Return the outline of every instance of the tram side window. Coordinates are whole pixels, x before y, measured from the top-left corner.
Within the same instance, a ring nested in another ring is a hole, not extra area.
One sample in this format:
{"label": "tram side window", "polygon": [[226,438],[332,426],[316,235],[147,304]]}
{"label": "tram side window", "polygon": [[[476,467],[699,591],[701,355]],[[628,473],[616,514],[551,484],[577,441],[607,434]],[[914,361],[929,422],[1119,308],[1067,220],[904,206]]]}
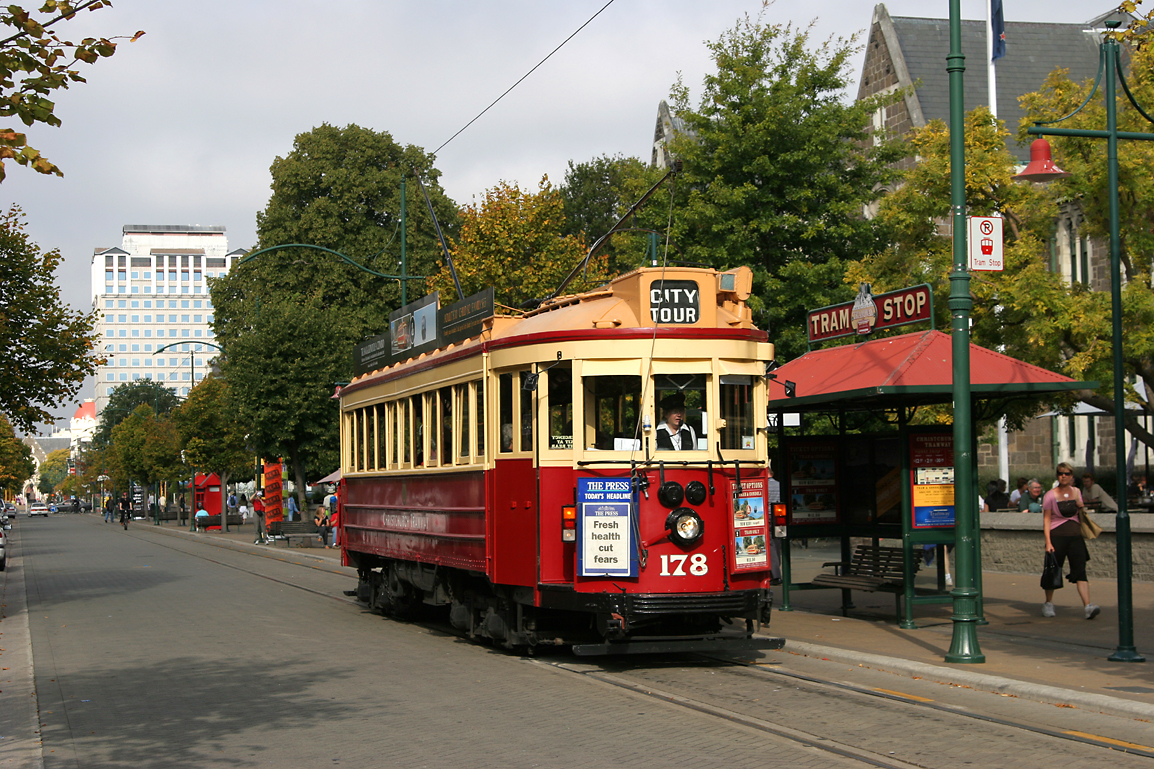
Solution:
{"label": "tram side window", "polygon": [[754,419],[753,398],[754,394],[753,377],[745,375],[723,375],[719,393],[721,414],[726,426],[719,431],[722,449],[740,450],[745,449],[750,450],[756,447],[756,425]]}
{"label": "tram side window", "polygon": [[573,426],[572,371],[570,362],[551,367],[548,372],[548,448],[552,450],[570,450],[573,446]]}
{"label": "tram side window", "polygon": [[458,405],[456,427],[460,443],[458,452],[461,464],[467,464],[471,455],[470,436],[470,416],[471,412],[470,403],[471,384],[463,384],[455,386],[455,395]]}
{"label": "tram side window", "polygon": [[504,453],[513,452],[514,424],[513,407],[514,403],[513,396],[513,384],[514,378],[512,372],[499,375],[499,423],[500,427],[499,444],[499,452]]}
{"label": "tram side window", "polygon": [[475,387],[476,393],[475,408],[477,424],[476,434],[477,444],[477,458],[480,462],[485,454],[485,418],[486,408],[484,382],[477,382]]}
{"label": "tram side window", "polygon": [[453,427],[454,423],[453,412],[453,387],[444,387],[439,391],[441,412],[441,464],[445,466],[453,465]]}
{"label": "tram side window", "polygon": [[519,380],[520,406],[520,420],[521,424],[520,435],[520,451],[533,451],[533,391],[524,388],[525,381],[531,373],[527,371],[521,371]]}
{"label": "tram side window", "polygon": [[364,418],[365,414],[363,409],[359,409],[354,412],[353,420],[354,418],[354,469],[358,471],[364,471]]}
{"label": "tram side window", "polygon": [[426,402],[425,419],[428,424],[429,445],[428,466],[435,466],[439,465],[439,439],[440,429],[439,425],[440,417],[440,409],[438,403],[438,392],[434,391],[425,395]]}
{"label": "tram side window", "polygon": [[424,446],[424,419],[423,396],[416,396],[410,399],[413,428],[412,432],[413,452],[413,467],[421,467],[425,466]]}
{"label": "tram side window", "polygon": [[657,406],[657,421],[654,438],[657,450],[708,450],[710,423],[706,398],[707,376],[688,374],[684,375],[662,375],[654,377],[655,399]]}
{"label": "tram side window", "polygon": [[373,415],[372,433],[373,437],[373,470],[383,469],[386,465],[385,431],[386,423],[386,406],[381,404],[372,407]]}
{"label": "tram side window", "polygon": [[583,376],[584,406],[584,445],[586,449],[607,450],[634,450],[640,448],[638,419],[640,414],[641,392],[641,376]]}

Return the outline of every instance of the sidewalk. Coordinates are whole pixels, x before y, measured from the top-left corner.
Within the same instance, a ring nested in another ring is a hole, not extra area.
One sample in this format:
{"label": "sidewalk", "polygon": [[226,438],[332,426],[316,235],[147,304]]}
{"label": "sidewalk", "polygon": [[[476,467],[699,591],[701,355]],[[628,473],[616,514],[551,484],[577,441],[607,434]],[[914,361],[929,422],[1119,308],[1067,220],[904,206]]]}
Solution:
{"label": "sidewalk", "polygon": [[[1103,609],[1096,619],[1087,621],[1073,584],[1055,593],[1056,618],[1041,617],[1042,594],[1038,575],[983,572],[984,615],[989,624],[977,627],[978,642],[987,662],[979,664],[946,664],[943,658],[950,648],[953,630],[951,605],[915,605],[914,615],[919,630],[900,630],[895,620],[892,594],[853,592],[854,609],[847,618],[841,616],[841,590],[791,591],[792,612],[775,611],[767,634],[787,638],[786,651],[905,675],[1061,704],[1097,709],[1126,716],[1154,719],[1154,582],[1132,583],[1135,645],[1146,663],[1121,663],[1106,660],[1118,643],[1117,586],[1115,581],[1098,580],[1091,583],[1091,599]],[[795,548],[791,551],[795,582],[808,581],[821,570],[821,562],[840,560],[838,551],[833,547]],[[931,576],[919,577],[918,586],[932,587]]]}
{"label": "sidewalk", "polygon": [[[1086,621],[1075,588],[1071,585],[1055,594],[1056,618],[1041,617],[1042,592],[1037,574],[983,573],[984,613],[988,624],[978,627],[978,641],[987,662],[978,664],[946,664],[944,660],[952,641],[951,605],[916,605],[914,614],[919,630],[901,630],[895,620],[892,594],[854,592],[855,609],[842,618],[840,590],[795,591],[791,594],[792,612],[775,611],[765,634],[786,638],[785,652],[1041,701],[1154,720],[1154,582],[1133,582],[1134,633],[1137,650],[1148,659],[1143,663],[1108,662],[1118,642],[1117,583],[1099,579],[1091,584],[1091,597],[1103,610],[1095,620]],[[195,537],[240,549],[281,552],[340,565],[340,549],[287,548],[283,544],[254,545],[254,524],[247,524],[238,531],[191,533],[171,522],[158,528],[139,520],[132,526],[147,526],[173,535]],[[840,559],[836,548],[815,546],[808,550],[795,546],[791,556],[795,581],[808,581],[821,570],[821,563]],[[919,586],[932,587],[929,575],[919,578]]]}

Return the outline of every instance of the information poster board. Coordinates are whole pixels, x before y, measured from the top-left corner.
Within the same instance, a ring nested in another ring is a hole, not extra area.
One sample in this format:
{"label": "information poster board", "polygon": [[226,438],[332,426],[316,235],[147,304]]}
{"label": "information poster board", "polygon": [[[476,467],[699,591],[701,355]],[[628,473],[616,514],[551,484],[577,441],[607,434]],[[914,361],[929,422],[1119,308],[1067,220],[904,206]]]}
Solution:
{"label": "information poster board", "polygon": [[953,450],[953,436],[949,433],[917,433],[911,432],[909,436],[911,479],[911,496],[913,511],[913,525],[914,529],[950,527],[955,523]]}
{"label": "information poster board", "polygon": [[578,478],[578,570],[582,577],[634,577],[638,574],[632,512],[635,508],[632,492],[632,483],[630,477]]}
{"label": "information poster board", "polygon": [[273,462],[265,463],[263,467],[264,482],[263,495],[265,507],[265,514],[266,524],[283,521],[282,502],[282,464],[280,460]]}
{"label": "information poster board", "polygon": [[837,460],[838,450],[836,442],[826,440],[816,441],[803,440],[790,442],[788,449],[789,459],[790,524],[825,524],[838,522]]}
{"label": "information poster board", "polygon": [[741,480],[740,489],[734,481],[730,485],[731,513],[730,517],[732,537],[734,543],[731,567],[732,572],[759,570],[766,570],[770,568],[768,549],[768,524],[765,479]]}

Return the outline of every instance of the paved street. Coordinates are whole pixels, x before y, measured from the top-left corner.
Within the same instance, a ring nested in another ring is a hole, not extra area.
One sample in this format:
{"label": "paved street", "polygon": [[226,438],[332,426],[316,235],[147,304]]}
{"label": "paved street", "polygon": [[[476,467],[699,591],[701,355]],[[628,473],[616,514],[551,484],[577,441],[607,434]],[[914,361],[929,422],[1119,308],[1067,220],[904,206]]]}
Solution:
{"label": "paved street", "polygon": [[[399,623],[371,615],[341,593],[352,586],[350,571],[307,551],[221,548],[209,540],[134,522],[128,532],[88,515],[18,520],[3,593],[0,713],[0,766],[59,767],[339,766],[474,767],[669,766],[1038,766],[1151,766],[1151,761],[1025,729],[1039,724],[1065,729],[1054,707],[1026,702],[997,714],[984,704],[1005,699],[965,690],[952,702],[937,684],[901,681],[900,689],[947,706],[935,709],[804,680],[806,661],[783,654],[746,666],[696,658],[650,658],[623,664],[591,664],[558,651],[531,660],[468,644],[429,625]],[[1133,740],[1142,728],[1083,713],[1071,723],[1088,725],[1087,731]],[[900,687],[885,673],[846,670],[838,675],[868,690]],[[27,618],[35,667],[34,698],[21,648],[21,617]],[[999,718],[1018,716],[1023,726],[977,721],[949,709],[988,710]]]}

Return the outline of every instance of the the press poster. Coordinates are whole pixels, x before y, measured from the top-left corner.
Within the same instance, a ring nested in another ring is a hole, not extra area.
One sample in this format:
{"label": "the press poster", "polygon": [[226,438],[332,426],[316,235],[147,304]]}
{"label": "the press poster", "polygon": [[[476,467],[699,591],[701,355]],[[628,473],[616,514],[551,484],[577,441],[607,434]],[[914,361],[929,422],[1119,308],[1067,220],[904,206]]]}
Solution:
{"label": "the press poster", "polygon": [[283,521],[282,504],[282,464],[280,460],[269,463],[265,463],[263,468],[264,478],[263,496],[265,507],[265,516],[266,524]]}
{"label": "the press poster", "polygon": [[836,443],[831,441],[794,441],[789,444],[790,523],[795,524],[817,524],[836,523],[838,519],[836,471],[838,451]]}
{"label": "the press poster", "polygon": [[742,480],[740,488],[736,488],[736,482],[731,483],[731,514],[733,545],[732,571],[763,570],[769,569],[768,542],[768,533],[766,509],[766,479]]}
{"label": "the press poster", "polygon": [[911,477],[911,495],[913,510],[913,528],[952,527],[955,522],[953,448],[953,437],[951,433],[911,433],[909,437]]}
{"label": "the press poster", "polygon": [[632,485],[630,477],[578,478],[578,564],[581,577],[637,577],[636,545],[634,540]]}

